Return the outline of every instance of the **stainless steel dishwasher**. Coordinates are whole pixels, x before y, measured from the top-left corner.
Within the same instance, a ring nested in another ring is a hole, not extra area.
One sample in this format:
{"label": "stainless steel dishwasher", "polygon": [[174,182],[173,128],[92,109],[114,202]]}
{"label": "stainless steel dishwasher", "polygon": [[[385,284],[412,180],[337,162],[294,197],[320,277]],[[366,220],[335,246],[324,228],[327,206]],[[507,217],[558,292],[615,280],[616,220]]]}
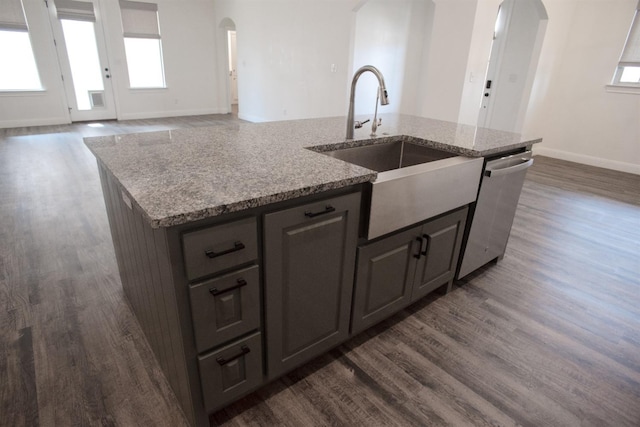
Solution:
{"label": "stainless steel dishwasher", "polygon": [[531,150],[525,152],[502,157],[487,161],[468,238],[457,277],[462,278],[490,261],[504,256],[513,221],[527,170],[533,163]]}

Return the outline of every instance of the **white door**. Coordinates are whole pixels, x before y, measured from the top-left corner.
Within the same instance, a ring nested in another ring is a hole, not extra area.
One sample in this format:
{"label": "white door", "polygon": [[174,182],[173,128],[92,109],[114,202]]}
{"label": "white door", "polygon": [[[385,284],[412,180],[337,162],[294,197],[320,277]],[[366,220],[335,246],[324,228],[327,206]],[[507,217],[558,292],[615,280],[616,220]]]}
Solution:
{"label": "white door", "polygon": [[51,23],[67,99],[71,121],[84,121],[116,119],[116,111],[111,80],[111,73],[106,51],[103,28],[100,16],[99,0],[57,0],[48,3]]}
{"label": "white door", "polygon": [[503,57],[506,37],[506,30],[508,19],[511,15],[513,3],[506,1],[499,6],[498,14],[495,25],[494,34],[484,87],[480,113],[478,121],[478,125],[482,127],[489,127],[490,123],[491,112],[493,105],[492,89],[495,88],[495,80],[498,68]]}
{"label": "white door", "polygon": [[229,63],[229,78],[231,98],[231,104],[238,104],[238,95],[237,72],[237,66],[236,43],[236,31],[228,31],[228,41]]}
{"label": "white door", "polygon": [[478,122],[478,126],[520,133],[526,111],[548,18],[541,0],[505,0],[500,6],[496,22],[494,36],[485,83]]}

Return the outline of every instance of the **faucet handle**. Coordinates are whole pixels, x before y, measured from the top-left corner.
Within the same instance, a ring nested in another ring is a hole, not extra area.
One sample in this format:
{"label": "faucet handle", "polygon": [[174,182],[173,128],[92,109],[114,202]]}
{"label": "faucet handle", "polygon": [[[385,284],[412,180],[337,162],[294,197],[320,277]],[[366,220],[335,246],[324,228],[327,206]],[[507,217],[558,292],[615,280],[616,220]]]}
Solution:
{"label": "faucet handle", "polygon": [[376,133],[378,127],[381,126],[382,122],[382,118],[378,118],[376,121],[374,117],[374,121],[372,124],[372,131],[370,135],[370,136],[374,137],[377,136]]}
{"label": "faucet handle", "polygon": [[354,127],[357,129],[358,129],[362,128],[364,124],[370,121],[370,119],[367,119],[367,120],[360,122],[362,121],[355,121]]}

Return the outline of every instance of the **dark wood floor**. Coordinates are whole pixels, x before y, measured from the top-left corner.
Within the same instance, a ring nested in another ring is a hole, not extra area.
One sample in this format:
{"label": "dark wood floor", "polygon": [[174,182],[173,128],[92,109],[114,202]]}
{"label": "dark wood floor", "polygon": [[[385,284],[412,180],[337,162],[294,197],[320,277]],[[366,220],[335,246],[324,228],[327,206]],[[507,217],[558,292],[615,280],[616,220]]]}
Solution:
{"label": "dark wood floor", "polygon": [[[413,425],[640,426],[640,177],[539,157],[528,173],[505,259],[459,282],[451,294],[423,301],[213,416],[212,425]],[[62,425],[179,426],[186,423],[121,290],[94,158],[82,144],[81,136],[193,126],[234,123],[228,115],[111,123],[100,129],[79,125],[0,130],[0,426]]]}

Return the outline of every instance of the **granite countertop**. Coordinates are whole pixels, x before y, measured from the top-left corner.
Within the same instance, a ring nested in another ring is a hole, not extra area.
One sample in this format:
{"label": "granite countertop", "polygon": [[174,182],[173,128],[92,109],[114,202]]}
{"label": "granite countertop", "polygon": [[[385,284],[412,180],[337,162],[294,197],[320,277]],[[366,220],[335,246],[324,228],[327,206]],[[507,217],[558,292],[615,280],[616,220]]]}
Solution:
{"label": "granite countertop", "polygon": [[542,139],[528,139],[518,134],[405,115],[383,115],[383,125],[378,130],[378,137],[370,138],[370,125],[356,130],[354,141],[345,141],[346,117],[340,117],[260,123],[236,123],[218,126],[85,138],[85,143],[103,167],[113,175],[132,202],[154,228],[176,225],[334,189],[375,180],[376,172],[318,153],[332,149],[381,142],[401,135],[413,142],[471,157],[487,156],[537,143]]}

